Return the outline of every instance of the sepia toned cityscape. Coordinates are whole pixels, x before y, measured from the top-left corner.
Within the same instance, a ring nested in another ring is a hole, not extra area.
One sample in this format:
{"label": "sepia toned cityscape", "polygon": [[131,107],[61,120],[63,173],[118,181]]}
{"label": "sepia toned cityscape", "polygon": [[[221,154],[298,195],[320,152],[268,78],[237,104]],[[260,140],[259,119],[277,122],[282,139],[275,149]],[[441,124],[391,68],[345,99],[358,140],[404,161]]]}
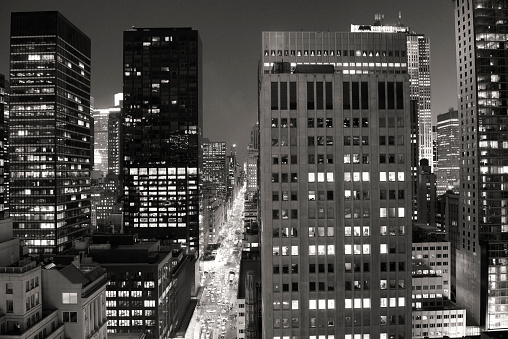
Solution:
{"label": "sepia toned cityscape", "polygon": [[[508,337],[508,0],[448,0],[446,6],[447,25],[441,25],[437,2],[400,5],[423,13],[415,30],[390,0],[386,10],[398,14],[389,20],[379,11],[384,5],[370,0],[358,0],[363,6],[337,3],[342,30],[323,29],[315,13],[327,11],[317,3],[300,26],[288,21],[266,24],[258,12],[247,13],[258,4],[230,5],[235,20],[245,18],[245,32],[236,20],[229,23],[222,4],[168,4],[182,20],[166,20],[153,4],[139,2],[154,22],[125,25],[107,11],[93,19],[88,14],[99,2],[91,0],[91,9],[43,4],[8,5],[0,20],[0,339],[401,339],[450,338],[500,339]],[[195,8],[197,17],[207,14],[205,29],[176,24],[190,18],[186,10]],[[115,15],[135,20],[134,0],[126,0],[124,8],[115,8]],[[231,35],[216,34],[217,44],[206,40],[212,36],[207,25],[224,26]],[[295,1],[294,18],[304,14],[310,3]],[[112,49],[96,48],[101,31]],[[235,48],[223,48],[221,39],[230,39]],[[247,74],[241,86],[236,74]],[[255,57],[243,57],[251,47]],[[280,15],[277,8],[266,15]]]}

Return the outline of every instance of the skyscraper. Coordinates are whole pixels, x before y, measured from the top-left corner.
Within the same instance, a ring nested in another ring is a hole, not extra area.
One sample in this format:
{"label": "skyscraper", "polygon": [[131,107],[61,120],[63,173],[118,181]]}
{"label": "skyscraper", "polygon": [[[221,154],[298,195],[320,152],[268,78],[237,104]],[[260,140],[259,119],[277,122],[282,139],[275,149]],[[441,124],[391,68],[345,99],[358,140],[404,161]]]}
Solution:
{"label": "skyscraper", "polygon": [[438,169],[436,172],[436,177],[437,195],[444,194],[448,189],[458,190],[460,167],[460,161],[459,157],[460,151],[460,145],[458,112],[456,109],[437,115],[437,151],[439,160],[438,165]]}
{"label": "skyscraper", "polygon": [[[411,334],[411,213],[412,209],[410,88],[408,72],[406,34],[299,32],[264,32],[262,41],[263,53],[260,78],[260,164],[263,331],[262,338],[409,338]],[[391,281],[390,287],[380,284],[381,280]]]}
{"label": "skyscraper", "polygon": [[101,171],[102,175],[107,174],[108,170],[108,131],[109,109],[94,109],[93,113],[94,125],[94,170]]}
{"label": "skyscraper", "polygon": [[182,243],[192,251],[198,251],[199,225],[199,172],[201,167],[202,107],[202,93],[201,42],[198,31],[187,28],[134,28],[124,32],[124,71],[123,144],[124,225],[126,231],[138,232],[141,238],[158,238],[163,243]]}
{"label": "skyscraper", "polygon": [[71,247],[73,240],[88,234],[90,229],[90,174],[93,158],[91,153],[90,68],[90,39],[59,12],[28,12],[11,14],[11,61],[10,65],[11,81],[10,112],[11,214],[14,225],[14,234],[22,239],[29,247],[29,252],[33,255],[58,253]]}
{"label": "skyscraper", "polygon": [[247,148],[246,167],[246,172],[247,192],[248,200],[252,200],[254,196],[258,194],[258,180],[259,146],[259,123],[256,123],[253,127],[250,134],[250,142]]}
{"label": "skyscraper", "polygon": [[205,198],[216,198],[225,199],[227,191],[227,178],[228,172],[226,152],[226,142],[212,142],[207,139],[203,141],[203,173],[202,180]]}
{"label": "skyscraper", "polygon": [[508,28],[508,5],[507,1],[469,0],[455,0],[455,20],[458,102],[460,125],[460,186],[459,211],[462,215],[459,221],[459,248],[456,254],[456,295],[458,304],[466,307],[468,315],[485,330],[508,329],[508,285],[506,278],[508,271],[508,197],[506,191],[508,169],[508,91],[507,64],[508,52],[507,48]]}
{"label": "skyscraper", "polygon": [[354,32],[405,33],[407,37],[407,64],[410,80],[411,100],[417,101],[418,131],[418,136],[419,152],[417,166],[421,159],[428,159],[430,167],[434,169],[433,158],[433,148],[431,110],[430,45],[429,39],[422,34],[412,32],[409,27],[405,26],[400,23],[400,13],[399,16],[399,22],[395,25],[384,25],[382,22],[384,16],[380,14],[376,14],[374,25],[351,25],[351,31]]}
{"label": "skyscraper", "polygon": [[9,174],[8,144],[9,118],[8,99],[8,83],[5,79],[4,75],[0,73],[0,220],[9,218]]}

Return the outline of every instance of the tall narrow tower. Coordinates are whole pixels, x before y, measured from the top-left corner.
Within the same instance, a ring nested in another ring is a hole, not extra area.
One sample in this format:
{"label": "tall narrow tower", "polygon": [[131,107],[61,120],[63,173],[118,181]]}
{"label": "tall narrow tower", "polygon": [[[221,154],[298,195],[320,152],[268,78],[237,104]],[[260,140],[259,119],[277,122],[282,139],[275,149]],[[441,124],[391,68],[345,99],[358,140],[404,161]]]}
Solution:
{"label": "tall narrow tower", "polygon": [[405,34],[300,32],[264,32],[262,36],[263,53],[260,78],[260,177],[262,236],[262,272],[263,338],[282,338],[296,336],[303,338],[411,338],[411,213],[412,209],[410,92]]}
{"label": "tall narrow tower", "polygon": [[15,234],[29,246],[30,255],[38,255],[58,253],[70,248],[74,240],[89,233],[90,229],[90,174],[92,163],[90,92],[90,55],[91,43],[89,38],[58,12],[12,13],[11,20],[10,72],[11,76],[10,119],[11,207]]}
{"label": "tall narrow tower", "polygon": [[138,232],[141,238],[158,238],[164,243],[181,243],[192,252],[198,252],[199,243],[199,193],[201,160],[202,114],[202,93],[201,42],[198,31],[187,28],[134,28],[124,32],[124,67],[123,142],[124,230]]}
{"label": "tall narrow tower", "polygon": [[395,25],[384,25],[380,19],[385,17],[376,13],[374,25],[351,25],[351,32],[384,33],[405,33],[407,38],[407,65],[410,82],[410,99],[416,101],[417,114],[418,120],[418,161],[414,166],[418,166],[420,160],[427,159],[431,168],[434,168],[433,159],[433,149],[431,105],[431,88],[430,59],[430,41],[425,35],[411,31],[410,28],[401,24],[401,15],[399,11],[399,22]]}
{"label": "tall narrow tower", "polygon": [[508,49],[508,1],[468,0],[455,0],[455,20],[458,102],[460,129],[460,191],[459,210],[461,215],[458,226],[459,241],[456,256],[456,292],[457,302],[467,308],[467,314],[485,330],[493,330],[508,329],[508,286],[507,278],[508,270],[508,196],[507,192],[508,170]]}

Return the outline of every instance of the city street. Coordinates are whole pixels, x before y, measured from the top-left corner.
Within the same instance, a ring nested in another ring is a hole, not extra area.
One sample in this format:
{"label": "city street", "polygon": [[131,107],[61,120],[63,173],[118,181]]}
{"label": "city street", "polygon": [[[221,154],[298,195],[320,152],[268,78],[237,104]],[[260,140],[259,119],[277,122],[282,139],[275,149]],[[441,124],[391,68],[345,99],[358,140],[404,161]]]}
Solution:
{"label": "city street", "polygon": [[186,339],[231,339],[236,338],[236,316],[234,306],[236,300],[240,257],[242,243],[244,196],[245,189],[243,188],[234,202],[233,207],[228,213],[228,222],[220,231],[219,237],[221,246],[217,251],[215,260],[202,262],[203,274],[201,281],[201,286],[198,305],[188,330]]}

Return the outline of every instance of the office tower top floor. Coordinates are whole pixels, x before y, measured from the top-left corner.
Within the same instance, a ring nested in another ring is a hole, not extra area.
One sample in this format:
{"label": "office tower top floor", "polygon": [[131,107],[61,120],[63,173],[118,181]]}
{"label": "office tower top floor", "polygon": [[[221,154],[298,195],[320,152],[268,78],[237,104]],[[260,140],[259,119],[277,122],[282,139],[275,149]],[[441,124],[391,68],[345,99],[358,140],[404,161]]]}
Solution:
{"label": "office tower top floor", "polygon": [[89,194],[91,161],[90,114],[90,39],[58,12],[11,13],[11,51],[10,77],[11,83],[10,110],[11,214],[14,224],[14,233],[26,242],[32,255],[57,253],[69,248],[73,240],[88,233],[90,207]]}

